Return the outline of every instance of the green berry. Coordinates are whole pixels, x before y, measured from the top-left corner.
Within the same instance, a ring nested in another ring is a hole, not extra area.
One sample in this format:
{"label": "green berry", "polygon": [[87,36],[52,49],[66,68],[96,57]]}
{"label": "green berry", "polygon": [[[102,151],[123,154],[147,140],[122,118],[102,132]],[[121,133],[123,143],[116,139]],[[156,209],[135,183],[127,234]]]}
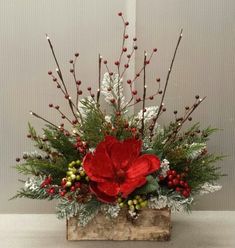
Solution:
{"label": "green berry", "polygon": [[87,175],[84,173],[86,172],[82,170],[81,172],[80,170],[80,175],[83,176]]}
{"label": "green berry", "polygon": [[136,210],[135,209],[135,207],[136,206],[133,205],[129,206],[129,209],[132,211]]}
{"label": "green berry", "polygon": [[89,177],[87,175],[85,178],[86,181],[89,181]]}
{"label": "green berry", "polygon": [[72,181],[71,177],[67,177],[66,180],[67,181]]}
{"label": "green berry", "polygon": [[139,200],[140,198],[139,194],[138,196],[137,194],[135,197],[136,200]]}
{"label": "green berry", "polygon": [[139,202],[135,199],[133,201],[134,206],[135,205]]}
{"label": "green berry", "polygon": [[120,202],[119,204],[120,208],[123,208],[124,206],[124,202]]}
{"label": "green berry", "polygon": [[76,177],[76,181],[77,179],[79,181],[81,178],[80,174],[79,176],[78,174]]}
{"label": "green berry", "polygon": [[129,206],[133,205],[133,201],[131,200],[129,200],[128,203]]}
{"label": "green berry", "polygon": [[69,180],[66,184],[66,187],[71,187],[72,184]]}
{"label": "green berry", "polygon": [[73,174],[70,176],[72,180],[73,180],[77,177]]}
{"label": "green berry", "polygon": [[76,163],[77,165],[81,165],[81,161],[79,160],[77,160]]}
{"label": "green berry", "polygon": [[135,209],[138,210],[140,210],[141,207],[138,203],[136,206],[135,204]]}
{"label": "green berry", "polygon": [[147,206],[147,201],[146,200],[142,202],[141,201],[140,206],[143,208]]}
{"label": "green berry", "polygon": [[67,174],[69,176],[70,176],[74,173],[71,171],[67,171],[66,175]]}
{"label": "green berry", "polygon": [[122,198],[120,196],[117,201],[119,202],[117,203],[121,203],[122,202]]}

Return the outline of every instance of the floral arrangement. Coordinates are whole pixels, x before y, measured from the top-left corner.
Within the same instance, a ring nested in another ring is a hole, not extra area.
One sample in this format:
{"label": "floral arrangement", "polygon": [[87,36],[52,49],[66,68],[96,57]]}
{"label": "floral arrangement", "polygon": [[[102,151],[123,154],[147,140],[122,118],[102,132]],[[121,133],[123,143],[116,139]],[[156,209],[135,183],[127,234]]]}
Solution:
{"label": "floral arrangement", "polygon": [[[99,75],[97,85],[87,88],[89,95],[85,97],[81,89],[81,81],[77,78],[76,69],[76,63],[79,57],[77,52],[69,62],[71,66],[70,72],[75,84],[76,94],[75,98],[69,93],[52,44],[50,38],[46,36],[56,64],[56,72],[49,71],[48,73],[55,85],[61,92],[69,106],[72,118],[63,112],[61,107],[50,103],[49,107],[57,111],[66,122],[59,125],[49,121],[34,112],[30,112],[33,116],[46,122],[42,135],[38,135],[33,127],[29,123],[29,131],[28,138],[32,139],[39,151],[24,153],[22,157],[17,159],[16,169],[24,175],[29,176],[27,180],[22,180],[24,185],[13,198],[22,197],[37,199],[58,200],[57,209],[57,218],[68,218],[76,216],[80,226],[84,226],[95,216],[101,212],[111,218],[117,218],[121,210],[126,211],[128,221],[138,218],[143,208],[161,209],[167,207],[175,211],[189,211],[196,195],[214,192],[222,187],[215,182],[222,176],[219,167],[214,164],[223,157],[208,152],[206,143],[211,135],[216,129],[209,127],[202,130],[198,122],[187,129],[183,127],[185,123],[192,121],[192,114],[204,100],[197,95],[191,106],[186,106],[181,115],[174,109],[174,120],[164,126],[159,125],[158,120],[166,110],[164,100],[177,51],[182,37],[181,30],[167,75],[166,80],[162,88],[160,78],[156,79],[157,88],[155,92],[148,92],[146,82],[146,70],[157,49],[153,49],[149,57],[144,53],[142,66],[133,79],[125,79],[127,71],[137,47],[135,37],[131,49],[127,49],[125,40],[129,39],[127,32],[128,22],[124,19],[123,14],[118,13],[122,20],[124,29],[120,56],[113,66],[115,70],[111,70],[111,65],[99,55],[98,60]],[[136,81],[143,81],[143,91],[140,95],[135,88]],[[131,114],[130,107],[138,104],[142,107],[138,114]],[[124,95],[124,83],[130,88],[130,99]],[[101,104],[101,97],[105,100],[105,104]],[[102,69],[106,70],[102,79]],[[152,106],[147,106],[149,102],[153,102]],[[153,101],[158,98],[158,103]],[[111,106],[106,108],[107,104]]]}

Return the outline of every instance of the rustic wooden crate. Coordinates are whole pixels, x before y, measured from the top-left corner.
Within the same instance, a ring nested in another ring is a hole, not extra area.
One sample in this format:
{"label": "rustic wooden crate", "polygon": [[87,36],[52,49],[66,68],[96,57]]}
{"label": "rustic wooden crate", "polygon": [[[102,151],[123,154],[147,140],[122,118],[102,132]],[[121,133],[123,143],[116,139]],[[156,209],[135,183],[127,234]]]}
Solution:
{"label": "rustic wooden crate", "polygon": [[133,222],[127,220],[125,211],[121,212],[119,216],[115,219],[109,220],[103,214],[99,214],[86,226],[82,228],[77,226],[76,217],[72,218],[67,221],[67,240],[133,240],[148,240],[167,241],[170,239],[171,223],[171,214],[170,210],[166,208],[160,210],[150,209],[146,209],[142,210],[140,215],[138,219]]}

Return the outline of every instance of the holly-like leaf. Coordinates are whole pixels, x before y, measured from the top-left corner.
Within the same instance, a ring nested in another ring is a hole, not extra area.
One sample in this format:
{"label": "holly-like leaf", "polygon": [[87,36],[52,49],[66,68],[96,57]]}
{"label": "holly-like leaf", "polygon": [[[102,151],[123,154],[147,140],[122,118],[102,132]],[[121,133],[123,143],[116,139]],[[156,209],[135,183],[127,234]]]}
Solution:
{"label": "holly-like leaf", "polygon": [[153,192],[157,190],[159,186],[157,179],[155,178],[151,175],[150,175],[145,179],[147,179],[147,183],[143,186],[137,189],[134,193],[137,194],[147,194]]}

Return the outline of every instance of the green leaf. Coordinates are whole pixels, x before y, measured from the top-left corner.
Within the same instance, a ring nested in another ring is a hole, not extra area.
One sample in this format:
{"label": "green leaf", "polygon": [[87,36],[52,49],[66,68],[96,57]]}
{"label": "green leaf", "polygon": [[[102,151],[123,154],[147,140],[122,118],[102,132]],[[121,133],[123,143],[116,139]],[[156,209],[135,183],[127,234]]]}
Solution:
{"label": "green leaf", "polygon": [[157,190],[159,186],[157,179],[155,178],[151,175],[150,175],[145,179],[147,179],[147,183],[143,186],[137,189],[134,193],[137,194],[147,194],[153,192]]}

